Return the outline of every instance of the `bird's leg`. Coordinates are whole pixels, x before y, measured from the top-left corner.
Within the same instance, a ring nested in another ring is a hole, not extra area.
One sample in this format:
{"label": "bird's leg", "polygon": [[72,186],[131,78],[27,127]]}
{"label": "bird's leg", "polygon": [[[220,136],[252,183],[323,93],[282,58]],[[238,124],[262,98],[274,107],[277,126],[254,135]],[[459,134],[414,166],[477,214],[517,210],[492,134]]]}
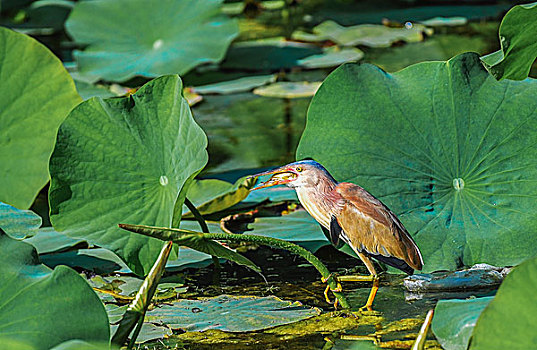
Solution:
{"label": "bird's leg", "polygon": [[371,312],[373,311],[372,306],[374,300],[379,287],[379,279],[377,275],[372,275],[373,280],[373,284],[368,298],[366,303],[361,309],[360,307],[360,311],[365,312]]}
{"label": "bird's leg", "polygon": [[334,302],[331,301],[328,295],[328,291],[331,290],[335,292],[340,292],[342,291],[342,287],[336,274],[330,273],[330,274],[327,278],[322,277],[321,280],[323,283],[327,283],[330,279],[334,279],[337,285],[336,289],[332,289],[328,283],[327,285],[324,292],[325,299],[329,304],[333,304],[336,309],[338,304],[338,300],[336,297]]}

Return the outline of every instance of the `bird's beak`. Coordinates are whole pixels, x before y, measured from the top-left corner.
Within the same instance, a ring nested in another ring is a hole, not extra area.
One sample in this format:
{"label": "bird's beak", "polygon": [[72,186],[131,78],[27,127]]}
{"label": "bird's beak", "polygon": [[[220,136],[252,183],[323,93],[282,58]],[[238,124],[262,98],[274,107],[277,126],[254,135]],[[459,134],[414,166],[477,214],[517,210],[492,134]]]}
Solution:
{"label": "bird's beak", "polygon": [[268,180],[260,184],[251,190],[256,190],[277,185],[285,184],[294,181],[298,176],[294,169],[285,166],[276,169],[264,172],[250,176],[249,178],[256,178],[262,176],[273,174],[273,176]]}

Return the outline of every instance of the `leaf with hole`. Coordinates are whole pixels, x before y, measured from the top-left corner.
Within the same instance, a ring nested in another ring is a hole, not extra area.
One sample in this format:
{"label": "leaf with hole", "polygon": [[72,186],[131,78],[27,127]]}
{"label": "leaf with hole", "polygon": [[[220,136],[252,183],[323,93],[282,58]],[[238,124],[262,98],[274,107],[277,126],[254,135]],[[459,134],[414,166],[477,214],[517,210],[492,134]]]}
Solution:
{"label": "leaf with hole", "polygon": [[313,99],[308,111],[307,124],[297,151],[297,159],[311,157],[323,164],[337,180],[355,182],[381,200],[396,213],[416,241],[422,252],[425,272],[443,269],[451,270],[484,262],[497,266],[511,266],[537,254],[535,239],[537,208],[534,204],[537,193],[537,146],[537,101],[534,97],[537,92],[537,81],[496,81],[482,66],[477,54],[469,53],[457,56],[446,62],[427,62],[414,65],[394,74],[388,74],[373,65],[346,64],[336,70],[326,79]]}

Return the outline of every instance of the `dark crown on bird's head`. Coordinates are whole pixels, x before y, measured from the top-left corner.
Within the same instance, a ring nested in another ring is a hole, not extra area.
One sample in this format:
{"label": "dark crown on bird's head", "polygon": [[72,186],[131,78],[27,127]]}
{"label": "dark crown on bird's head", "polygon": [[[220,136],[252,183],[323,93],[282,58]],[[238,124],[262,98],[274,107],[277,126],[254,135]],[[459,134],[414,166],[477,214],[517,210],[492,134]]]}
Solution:
{"label": "dark crown on bird's head", "polygon": [[336,182],[334,178],[332,176],[321,164],[314,160],[310,158],[306,158],[306,159],[291,163],[286,166],[291,167],[304,167],[304,170],[308,170],[308,168],[320,171],[321,172],[335,182]]}

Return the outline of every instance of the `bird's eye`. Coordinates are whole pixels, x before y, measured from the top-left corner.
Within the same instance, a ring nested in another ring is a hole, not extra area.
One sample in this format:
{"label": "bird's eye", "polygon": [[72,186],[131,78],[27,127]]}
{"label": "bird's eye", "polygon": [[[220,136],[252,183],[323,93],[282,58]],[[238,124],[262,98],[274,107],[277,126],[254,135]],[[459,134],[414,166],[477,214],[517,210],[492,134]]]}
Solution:
{"label": "bird's eye", "polygon": [[295,169],[298,173],[299,172],[303,171],[303,168],[299,166],[300,167],[296,167]]}

